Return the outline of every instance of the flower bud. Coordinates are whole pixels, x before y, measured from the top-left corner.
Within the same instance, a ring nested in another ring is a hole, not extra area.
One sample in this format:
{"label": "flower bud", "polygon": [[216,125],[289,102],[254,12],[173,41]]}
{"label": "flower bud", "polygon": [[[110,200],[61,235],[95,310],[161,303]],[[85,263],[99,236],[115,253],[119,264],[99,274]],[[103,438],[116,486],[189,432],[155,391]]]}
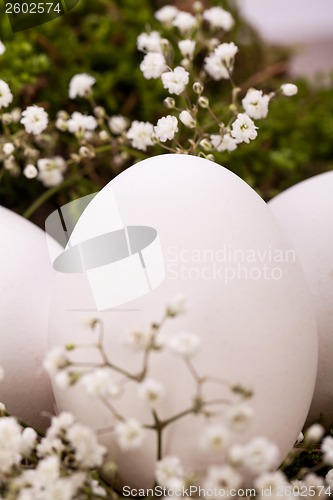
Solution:
{"label": "flower bud", "polygon": [[208,98],[204,96],[200,96],[198,100],[198,105],[203,108],[208,108],[209,106],[209,100]]}
{"label": "flower bud", "polygon": [[179,118],[180,120],[186,127],[191,128],[195,128],[196,124],[196,121],[189,111],[185,110],[184,110],[179,114]]}
{"label": "flower bud", "polygon": [[322,438],[324,434],[325,431],[322,425],[318,424],[314,424],[308,428],[305,433],[304,439],[305,443],[309,444],[313,444],[319,442]]}
{"label": "flower bud", "polygon": [[108,133],[104,130],[103,130],[99,132],[99,136],[100,140],[105,141],[106,141],[110,138],[109,137]]}
{"label": "flower bud", "polygon": [[201,1],[195,1],[193,5],[193,9],[195,13],[201,13],[203,10],[203,5]]}
{"label": "flower bud", "polygon": [[212,143],[206,138],[205,138],[201,140],[199,144],[205,151],[209,151],[212,150]]}
{"label": "flower bud", "polygon": [[297,94],[298,90],[297,86],[294,84],[290,83],[286,83],[282,85],[281,85],[280,89],[282,94],[285,96],[292,96]]}
{"label": "flower bud", "polygon": [[204,89],[204,85],[200,82],[195,82],[193,85],[193,90],[196,94],[200,94],[202,93]]}
{"label": "flower bud", "polygon": [[104,118],[106,114],[105,109],[101,106],[96,106],[94,109],[94,113],[97,118]]}
{"label": "flower bud", "polygon": [[215,158],[213,154],[208,154],[206,157],[206,159],[210,161],[215,162]]}
{"label": "flower bud", "polygon": [[13,119],[12,120],[12,115],[9,113],[3,113],[2,118],[1,117],[3,124],[7,125],[12,123]]}
{"label": "flower bud", "polygon": [[174,98],[170,97],[166,97],[168,98],[165,98],[163,102],[166,108],[171,109],[173,109],[175,106],[175,102]]}

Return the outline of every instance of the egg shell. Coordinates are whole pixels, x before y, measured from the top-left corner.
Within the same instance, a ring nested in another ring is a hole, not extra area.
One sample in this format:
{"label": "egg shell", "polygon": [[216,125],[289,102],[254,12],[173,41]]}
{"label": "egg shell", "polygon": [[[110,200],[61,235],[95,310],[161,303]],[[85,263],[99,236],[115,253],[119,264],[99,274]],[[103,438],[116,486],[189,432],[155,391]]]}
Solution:
{"label": "egg shell", "polygon": [[[50,319],[49,346],[63,345],[69,342],[88,344],[96,340],[97,333],[87,328],[87,319],[98,318],[103,321],[105,349],[115,363],[135,373],[141,368],[142,354],[130,351],[123,343],[130,330],[147,330],[153,321],[160,320],[170,299],[179,292],[184,294],[188,305],[185,313],[168,321],[162,331],[167,338],[180,331],[189,331],[201,336],[201,350],[192,360],[200,374],[213,376],[252,388],[256,393],[250,402],[256,413],[251,427],[237,439],[244,441],[256,435],[265,435],[279,445],[282,458],[294,444],[306,418],[313,392],[317,363],[317,336],[314,313],[304,276],[294,251],[263,200],[243,181],[225,168],[204,159],[187,155],[165,155],[145,160],[133,166],[110,182],[94,199],[79,219],[73,235],[86,231],[98,199],[114,196],[124,224],[149,226],[157,229],[164,256],[166,277],[162,284],[150,293],[119,307],[98,312],[85,274],[58,273]],[[166,395],[158,410],[161,418],[168,418],[190,406],[196,385],[182,359],[165,350],[152,354],[149,375],[165,384]],[[222,462],[223,456],[213,457],[203,451],[199,443],[204,426],[203,418],[190,415],[167,428],[163,440],[164,455],[178,455],[188,470],[201,470],[211,463]],[[111,457],[118,464],[120,483],[142,488],[152,486],[156,456],[156,439],[153,431],[149,431],[142,449],[129,452],[120,451],[112,433],[100,434],[100,440],[109,447]],[[81,384],[64,391],[54,386],[58,408],[70,411],[95,429],[106,428],[114,423],[113,417],[101,402],[86,395]],[[146,423],[152,423],[151,413],[137,396],[135,384],[129,382],[123,395],[113,403],[120,413]],[[207,398],[230,398],[230,393],[224,385],[211,383],[207,387]],[[92,348],[74,351],[73,356],[78,361],[99,362],[101,357]],[[95,215],[99,225],[104,217],[106,228],[113,214],[97,210]]]}
{"label": "egg shell", "polygon": [[289,238],[296,250],[304,270],[314,302],[318,327],[319,343],[319,357],[317,379],[312,403],[307,421],[307,425],[319,420],[328,428],[333,424],[333,388],[332,384],[333,372],[332,358],[333,354],[333,172],[328,172],[311,178],[292,187],[279,195],[269,202],[269,206]]}
{"label": "egg shell", "polygon": [[54,399],[49,377],[41,365],[46,353],[49,312],[53,287],[54,272],[48,254],[45,233],[36,226],[22,217],[0,206],[0,228],[1,234],[0,257],[0,364],[5,373],[4,381],[0,384],[0,401],[4,403],[9,413],[38,429],[44,430],[49,424],[49,416],[54,410]]}

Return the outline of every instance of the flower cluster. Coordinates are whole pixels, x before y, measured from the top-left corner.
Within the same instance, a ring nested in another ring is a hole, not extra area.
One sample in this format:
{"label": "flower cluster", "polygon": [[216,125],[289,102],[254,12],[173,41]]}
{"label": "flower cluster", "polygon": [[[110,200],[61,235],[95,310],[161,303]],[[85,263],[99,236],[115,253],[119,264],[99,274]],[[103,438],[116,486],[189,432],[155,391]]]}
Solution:
{"label": "flower cluster", "polygon": [[[120,115],[108,115],[107,110],[97,104],[94,98],[94,86],[98,84],[98,75],[93,76],[86,73],[75,74],[69,83],[68,97],[72,100],[86,100],[91,106],[90,112],[60,110],[55,118],[50,117],[44,107],[34,104],[24,109],[13,107],[14,97],[7,83],[0,79],[0,119],[4,134],[0,140],[0,159],[4,173],[15,176],[21,173],[28,179],[37,179],[47,188],[61,187],[64,180],[68,179],[73,186],[77,179],[91,174],[95,167],[92,161],[96,156],[111,152],[112,166],[118,170],[126,167],[135,158],[140,158],[163,151],[198,155],[214,161],[215,153],[235,151],[241,144],[255,140],[258,134],[258,121],[267,117],[271,101],[278,95],[291,96],[297,94],[297,87],[290,83],[283,84],[278,91],[265,92],[260,89],[235,84],[233,76],[239,49],[233,41],[225,42],[225,35],[230,36],[235,24],[232,14],[220,6],[204,9],[200,2],[194,2],[192,12],[186,12],[168,4],[155,13],[156,22],[160,22],[160,30],[149,30],[140,34],[137,39],[137,48],[143,55],[140,68],[144,78],[159,80],[161,89],[165,90],[164,104],[167,109],[166,115],[161,102],[160,118],[155,122],[132,120]],[[218,84],[225,95],[225,89],[230,88],[230,98],[209,100],[210,87]],[[0,58],[6,47],[0,43]]]}
{"label": "flower cluster", "polygon": [[98,482],[91,478],[91,471],[101,466],[105,457],[106,449],[98,443],[95,435],[91,429],[75,421],[74,417],[68,413],[62,413],[58,416],[53,418],[45,436],[41,438],[35,430],[29,427],[22,427],[15,418],[7,414],[4,405],[0,403],[0,492],[1,498],[24,500],[51,500],[59,498],[66,500],[85,498],[90,494],[95,498],[106,498],[106,490],[100,486]]}

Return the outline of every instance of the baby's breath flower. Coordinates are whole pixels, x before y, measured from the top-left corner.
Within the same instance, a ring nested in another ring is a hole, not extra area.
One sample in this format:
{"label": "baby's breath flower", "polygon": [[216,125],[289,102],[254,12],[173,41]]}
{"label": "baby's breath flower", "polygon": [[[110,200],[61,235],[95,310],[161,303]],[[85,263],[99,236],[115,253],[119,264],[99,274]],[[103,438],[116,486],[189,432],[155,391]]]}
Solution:
{"label": "baby's breath flower", "polygon": [[213,146],[218,152],[229,151],[233,151],[237,148],[237,144],[238,144],[237,140],[230,135],[230,133],[225,133],[222,135],[212,135],[210,136],[211,142]]}
{"label": "baby's breath flower", "polygon": [[166,108],[171,109],[173,109],[175,107],[176,103],[175,104],[175,99],[169,96],[170,97],[165,98],[163,102]]}
{"label": "baby's breath flower", "polygon": [[6,156],[10,155],[14,152],[15,148],[13,144],[11,143],[5,143],[2,148],[3,151]]}
{"label": "baby's breath flower", "polygon": [[130,139],[133,147],[142,151],[146,151],[147,147],[153,145],[152,139],[154,131],[154,127],[151,123],[139,121],[136,120],[132,122],[131,126],[126,135],[128,139]]}
{"label": "baby's breath flower", "polygon": [[67,438],[75,450],[75,458],[83,468],[90,468],[102,466],[103,459],[107,451],[105,447],[99,444],[93,431],[88,427],[78,423],[74,423],[67,431]]}
{"label": "baby's breath flower", "polygon": [[254,413],[251,407],[244,403],[240,403],[240,404],[229,406],[226,411],[226,419],[231,428],[238,431],[246,428],[249,423],[252,419]]}
{"label": "baby's breath flower", "polygon": [[4,417],[0,419],[0,441],[1,445],[0,454],[0,474],[3,473],[5,474],[9,472],[13,465],[17,463],[20,459],[21,435],[21,428],[15,418],[11,417]]}
{"label": "baby's breath flower", "polygon": [[204,486],[206,490],[220,490],[222,485],[226,496],[227,497],[231,496],[229,494],[231,489],[236,489],[240,487],[242,482],[242,477],[234,468],[229,465],[222,466],[213,466],[208,469],[207,476],[205,480]]}
{"label": "baby's breath flower", "polygon": [[323,440],[321,446],[321,450],[324,455],[323,459],[326,464],[332,466],[333,466],[333,438],[330,436],[326,436]]}
{"label": "baby's breath flower", "polygon": [[145,56],[143,60],[140,65],[140,69],[146,79],[158,79],[167,68],[165,58],[163,55],[157,52],[148,52]]}
{"label": "baby's breath flower", "polygon": [[327,473],[325,477],[326,484],[331,487],[333,487],[333,469],[330,469]]}
{"label": "baby's breath flower", "polygon": [[59,437],[70,428],[75,422],[75,418],[71,413],[67,412],[62,412],[57,416],[52,418],[51,425],[47,431],[47,438],[53,439]]}
{"label": "baby's breath flower", "polygon": [[263,91],[252,88],[250,88],[247,92],[246,96],[243,98],[242,103],[244,109],[248,116],[254,119],[261,119],[266,117],[268,113],[268,107],[270,100],[269,95],[263,95]]}
{"label": "baby's breath flower", "polygon": [[167,456],[160,460],[156,463],[155,472],[155,477],[158,484],[163,487],[172,489],[181,488],[185,483],[185,476],[183,467],[179,458],[175,456]]}
{"label": "baby's breath flower", "polygon": [[162,52],[162,48],[161,37],[160,33],[156,31],[153,31],[148,34],[149,33],[143,33],[138,36],[137,41],[137,48],[139,51],[146,52],[153,52],[155,53]]}
{"label": "baby's breath flower", "polygon": [[322,425],[318,424],[313,424],[306,430],[305,434],[304,439],[306,443],[316,443],[320,441],[324,435],[325,431],[324,427]]}
{"label": "baby's breath flower", "polygon": [[163,73],[161,77],[164,88],[165,88],[172,94],[180,95],[184,90],[189,81],[189,74],[183,67],[179,66],[174,69],[174,70]]}
{"label": "baby's breath flower", "polygon": [[50,351],[48,352],[45,359],[43,363],[44,368],[48,373],[50,375],[55,375],[61,370],[67,367],[70,363],[67,357],[66,351],[61,347],[55,347]]}
{"label": "baby's breath flower", "polygon": [[192,59],[194,54],[196,44],[194,40],[186,39],[178,42],[178,46],[182,56],[187,58]]}
{"label": "baby's breath flower", "polygon": [[196,121],[189,111],[185,110],[184,110],[179,114],[179,118],[180,120],[186,127],[191,128],[195,128],[196,126]]}
{"label": "baby's breath flower", "polygon": [[265,496],[260,493],[266,491],[270,491],[270,495],[273,497],[277,497],[279,491],[283,491],[287,484],[287,479],[285,475],[280,471],[276,471],[274,472],[266,472],[260,475],[255,479],[254,484],[256,488],[259,493],[259,497],[262,498]]}
{"label": "baby's breath flower", "polygon": [[84,115],[79,112],[74,112],[71,117],[67,122],[67,126],[70,133],[83,133],[87,131],[92,131],[96,129],[98,124],[94,116],[88,115]]}
{"label": "baby's breath flower", "polygon": [[96,82],[95,78],[88,74],[82,73],[83,74],[78,74],[73,77],[70,81],[69,88],[69,98],[74,99],[77,97],[87,97],[91,94],[93,86]]}
{"label": "baby's breath flower", "polygon": [[238,51],[238,47],[232,42],[229,43],[223,43],[219,45],[215,48],[213,53],[206,57],[204,61],[204,69],[214,80],[227,79],[230,77],[230,73],[233,71],[234,61],[235,56]]}
{"label": "baby's breath flower", "polygon": [[3,55],[6,50],[6,48],[2,41],[0,39],[0,55]]}
{"label": "baby's breath flower", "polygon": [[120,396],[122,388],[112,380],[112,374],[108,368],[100,368],[91,373],[84,375],[81,380],[83,385],[85,389],[89,395],[95,397],[110,398]]}
{"label": "baby's breath flower", "polygon": [[304,440],[304,434],[301,432],[300,432],[295,444],[297,445],[303,442]]}
{"label": "baby's breath flower", "polygon": [[55,375],[54,380],[56,385],[61,389],[66,389],[73,385],[73,372],[71,372],[67,370],[63,370],[61,371]]}
{"label": "baby's breath flower", "polygon": [[201,438],[201,442],[202,446],[205,450],[213,452],[218,453],[225,450],[229,443],[230,439],[230,433],[228,429],[224,425],[220,424],[212,424],[205,428]]}
{"label": "baby's breath flower", "polygon": [[178,131],[178,119],[174,116],[168,115],[165,117],[163,117],[158,120],[157,124],[154,128],[154,136],[162,142],[166,142],[168,140],[172,140]]}
{"label": "baby's breath flower", "polygon": [[187,332],[180,332],[169,340],[168,345],[169,349],[179,355],[187,357],[194,355],[198,350],[201,342],[199,337],[197,335]]}
{"label": "baby's breath flower", "polygon": [[208,97],[204,96],[200,96],[198,100],[198,104],[200,107],[205,109],[209,107],[209,101]]}
{"label": "baby's breath flower", "polygon": [[255,475],[259,475],[272,470],[278,466],[280,462],[280,454],[276,445],[264,437],[255,437],[246,444],[244,445],[234,445],[230,450],[230,457],[233,462],[237,462],[249,473]]}
{"label": "baby's breath flower", "polygon": [[284,83],[286,84],[282,84],[280,88],[281,92],[284,96],[292,96],[296,94],[297,94],[298,90],[297,86],[295,84],[289,83]]}
{"label": "baby's breath flower", "polygon": [[231,136],[239,143],[244,142],[248,143],[253,140],[257,137],[257,128],[251,118],[245,113],[239,113],[236,120],[232,124]]}
{"label": "baby's breath flower", "polygon": [[32,179],[37,177],[38,173],[38,171],[36,167],[32,164],[27,164],[24,169],[23,172],[24,176],[29,179]]}
{"label": "baby's breath flower", "polygon": [[206,138],[205,138],[201,140],[199,144],[205,151],[211,151],[213,147],[213,145],[211,141],[210,141]]}
{"label": "baby's breath flower", "polygon": [[8,107],[9,105],[13,100],[13,96],[9,87],[7,83],[2,80],[0,80],[0,109]]}
{"label": "baby's breath flower", "polygon": [[44,108],[36,105],[31,105],[33,106],[29,106],[23,111],[22,116],[20,123],[24,125],[26,132],[34,135],[38,135],[42,133],[47,127],[48,123],[48,115]]}
{"label": "baby's breath flower", "polygon": [[133,330],[126,336],[125,343],[125,344],[135,350],[145,350],[150,345],[152,338],[152,336],[150,332],[146,332],[139,330]]}
{"label": "baby's breath flower", "polygon": [[113,133],[116,135],[120,135],[121,134],[127,129],[128,125],[128,119],[121,115],[116,115],[109,118],[108,124],[111,131]]}
{"label": "baby's breath flower", "polygon": [[193,90],[196,94],[200,94],[202,93],[204,89],[204,85],[200,82],[195,82],[193,85]]}
{"label": "baby's breath flower", "polygon": [[21,437],[20,453],[25,456],[29,455],[33,449],[36,445],[37,441],[37,434],[35,430],[29,427],[28,427],[23,430]]}
{"label": "baby's breath flower", "polygon": [[176,15],[173,21],[173,26],[175,26],[179,30],[181,34],[185,35],[191,32],[197,25],[197,19],[191,14],[187,12],[179,11]]}
{"label": "baby's breath flower", "polygon": [[127,451],[135,449],[140,448],[143,442],[145,435],[144,430],[140,423],[134,419],[130,419],[119,423],[115,426],[115,432],[118,444],[123,451]]}
{"label": "baby's breath flower", "polygon": [[177,293],[169,302],[167,305],[166,310],[168,316],[173,317],[174,317],[184,312],[185,308],[185,298],[183,294],[181,293]]}
{"label": "baby's breath flower", "polygon": [[142,399],[147,402],[149,406],[153,408],[163,399],[165,391],[163,385],[159,382],[153,379],[147,379],[139,384],[138,391],[138,396]]}
{"label": "baby's breath flower", "polygon": [[46,187],[50,187],[58,185],[63,181],[63,174],[66,169],[66,163],[64,159],[59,156],[51,158],[42,158],[37,161],[37,165],[39,173],[38,178]]}
{"label": "baby's breath flower", "polygon": [[155,17],[158,21],[164,25],[169,26],[171,25],[174,19],[178,12],[178,9],[175,7],[170,5],[166,5],[155,12]]}
{"label": "baby's breath flower", "polygon": [[10,114],[11,114],[12,122],[15,123],[19,123],[19,122],[21,118],[22,112],[20,108],[17,107],[13,109]]}
{"label": "baby's breath flower", "polygon": [[212,28],[221,29],[225,31],[229,31],[233,28],[234,24],[234,20],[231,14],[227,11],[221,7],[212,7],[204,11],[203,16],[204,20],[208,22]]}

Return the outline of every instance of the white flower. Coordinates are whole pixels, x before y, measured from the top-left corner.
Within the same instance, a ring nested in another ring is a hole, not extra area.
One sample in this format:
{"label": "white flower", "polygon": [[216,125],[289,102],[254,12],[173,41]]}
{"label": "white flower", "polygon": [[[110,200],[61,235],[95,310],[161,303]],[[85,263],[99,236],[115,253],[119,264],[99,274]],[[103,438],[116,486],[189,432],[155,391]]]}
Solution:
{"label": "white flower", "polygon": [[61,439],[57,438],[53,438],[45,437],[47,438],[43,438],[41,442],[37,445],[37,453],[38,457],[43,458],[50,455],[55,454],[61,453],[64,449],[64,445]]}
{"label": "white flower", "polygon": [[147,402],[150,407],[154,408],[163,398],[165,393],[164,386],[159,382],[153,379],[147,379],[138,385],[138,396],[142,399]]}
{"label": "white flower", "polygon": [[282,84],[280,88],[281,92],[284,96],[292,96],[297,94],[298,90],[297,86],[294,84],[288,83],[284,83],[286,84]]}
{"label": "white flower", "polygon": [[148,122],[144,122],[136,120],[132,122],[131,126],[126,135],[131,141],[132,146],[137,149],[144,151],[146,151],[147,147],[153,145],[152,137],[153,137],[154,128],[152,124]]}
{"label": "white flower", "polygon": [[219,56],[218,56],[213,53],[204,59],[204,68],[207,74],[211,76],[214,80],[228,79],[229,77],[229,73],[226,67],[221,60]]}
{"label": "white flower", "polygon": [[242,481],[242,477],[234,468],[229,465],[222,466],[213,466],[208,469],[207,476],[203,487],[207,490],[219,490],[223,487],[224,492],[226,497],[230,497],[230,490],[240,488]]}
{"label": "white flower", "polygon": [[64,370],[62,370],[62,371],[56,374],[54,378],[54,381],[57,386],[62,389],[66,389],[70,387],[72,385],[72,381],[71,372]]}
{"label": "white flower", "polygon": [[328,465],[333,466],[333,438],[330,436],[326,436],[323,440],[321,446],[321,450],[324,455],[323,458],[324,463]]}
{"label": "white flower", "polygon": [[234,20],[232,16],[229,12],[224,9],[220,7],[212,7],[208,9],[203,12],[203,18],[210,24],[212,28],[221,28],[226,31],[230,31],[234,25]]}
{"label": "white flower", "polygon": [[326,484],[331,487],[333,487],[333,469],[330,469],[327,473],[325,477]]}
{"label": "white flower", "polygon": [[150,345],[152,338],[152,334],[149,332],[145,332],[138,330],[133,330],[127,334],[125,341],[125,344],[135,350],[144,350]]}
{"label": "white flower", "polygon": [[112,133],[118,135],[122,133],[127,129],[128,123],[128,119],[121,115],[116,115],[111,117],[110,118],[108,123],[110,129]]}
{"label": "white flower", "polygon": [[265,498],[263,497],[265,496],[260,493],[266,490],[270,492],[270,496],[274,497],[274,498],[278,496],[278,491],[283,491],[287,484],[287,480],[284,474],[280,470],[275,472],[267,472],[260,475],[255,479],[254,484],[259,493],[259,497]]}
{"label": "white flower", "polygon": [[300,432],[295,444],[297,445],[303,442],[304,440],[304,434],[301,432]]}
{"label": "white flower", "polygon": [[51,425],[48,429],[47,432],[47,438],[51,439],[56,438],[69,429],[75,422],[74,416],[68,412],[62,412],[57,416],[52,418]]}
{"label": "white flower", "polygon": [[32,179],[37,177],[38,173],[38,171],[36,167],[32,164],[27,164],[29,165],[26,165],[23,171],[25,177],[29,179]]}
{"label": "white flower", "polygon": [[183,67],[179,66],[172,71],[166,72],[162,74],[162,82],[164,87],[172,94],[180,95],[184,90],[189,81],[189,74]]}
{"label": "white flower", "polygon": [[58,185],[63,181],[63,174],[66,169],[66,162],[62,157],[58,156],[56,157],[39,159],[37,162],[38,172],[39,170],[38,178],[46,187],[50,187]]}
{"label": "white flower", "polygon": [[48,123],[48,115],[44,108],[36,105],[32,105],[27,107],[22,113],[22,117],[20,121],[24,126],[27,133],[30,133],[34,135],[38,135],[42,133],[47,127]]}
{"label": "white flower", "polygon": [[178,12],[178,10],[175,6],[167,5],[155,12],[155,18],[160,22],[165,25],[171,25],[174,19]]}
{"label": "white flower", "polygon": [[43,363],[44,368],[50,375],[54,375],[64,368],[65,368],[69,365],[69,361],[66,355],[66,351],[61,347],[55,347],[50,351],[48,352],[45,359]]}
{"label": "white flower", "polygon": [[77,97],[86,97],[90,95],[92,90],[92,87],[96,82],[95,78],[88,74],[82,73],[83,74],[78,74],[73,77],[70,82],[69,89],[69,98],[74,99]]}
{"label": "white flower", "polygon": [[9,87],[7,83],[2,80],[0,80],[0,109],[2,108],[6,108],[13,100],[13,96]]}
{"label": "white flower", "polygon": [[177,354],[184,356],[191,356],[195,354],[198,350],[201,342],[199,337],[197,335],[187,332],[181,332],[171,338],[168,342],[168,346],[170,350],[171,350]]}
{"label": "white flower", "polygon": [[6,48],[2,41],[0,39],[0,55],[3,55],[6,50]]}
{"label": "white flower", "polygon": [[185,482],[183,466],[182,465],[179,458],[175,456],[166,456],[161,460],[156,463],[155,473],[155,477],[158,484],[163,487],[172,489],[181,488]]}
{"label": "white flower", "polygon": [[320,441],[324,435],[325,431],[325,430],[322,425],[318,424],[313,424],[306,430],[305,435],[305,442],[310,443],[316,443]]}
{"label": "white flower", "polygon": [[185,298],[183,294],[181,293],[177,293],[169,302],[167,305],[166,311],[168,316],[173,317],[184,312],[185,308]]}
{"label": "white flower", "polygon": [[35,430],[31,428],[28,427],[23,430],[21,437],[20,453],[25,456],[29,455],[35,446],[37,442],[37,434]]}
{"label": "white flower", "polygon": [[2,148],[6,156],[10,155],[14,152],[15,148],[13,144],[11,143],[5,143]]}
{"label": "white flower", "polygon": [[181,34],[185,34],[193,30],[197,25],[197,19],[191,14],[187,12],[178,11],[173,21],[173,26],[175,26],[179,30]]}
{"label": "white flower", "polygon": [[255,475],[259,475],[269,471],[277,467],[280,462],[280,454],[276,445],[264,437],[256,437],[244,445],[236,445],[230,450],[233,461],[237,455],[240,463],[248,473]]}
{"label": "white flower", "polygon": [[118,423],[115,428],[115,432],[118,444],[122,450],[126,451],[135,449],[140,448],[143,442],[144,438],[144,430],[140,423],[133,419],[128,420],[123,422]]}
{"label": "white flower", "polygon": [[233,406],[228,407],[225,414],[227,421],[232,429],[237,430],[241,430],[245,429],[248,424],[252,419],[254,413],[251,407],[244,403],[240,403]]}
{"label": "white flower", "polygon": [[40,461],[37,466],[36,473],[37,471],[38,481],[42,486],[46,487],[54,482],[59,478],[60,472],[60,467],[59,458],[56,456],[50,456]]}
{"label": "white flower", "polygon": [[201,438],[201,442],[202,446],[205,450],[217,453],[224,451],[229,443],[230,439],[230,433],[228,429],[224,425],[218,424],[211,424],[205,428]]}
{"label": "white flower", "polygon": [[107,368],[101,368],[94,371],[95,372],[82,376],[82,383],[85,389],[90,396],[97,397],[105,398],[114,397],[118,396],[121,392],[121,387],[112,380],[112,376],[110,370]]}
{"label": "white flower", "polygon": [[239,113],[236,120],[233,122],[232,127],[231,136],[236,139],[237,143],[245,142],[248,143],[253,140],[257,137],[257,128],[251,118],[245,113]]}
{"label": "white flower", "polygon": [[158,120],[157,124],[154,128],[154,136],[162,142],[166,142],[168,140],[172,140],[178,131],[178,119],[174,116],[168,115],[165,117],[163,117]]}
{"label": "white flower", "polygon": [[252,118],[257,119],[265,118],[268,113],[268,107],[270,100],[269,95],[263,95],[263,92],[261,90],[257,90],[251,87],[247,92],[246,96],[243,98],[242,103],[244,109],[248,116]]}
{"label": "white flower", "polygon": [[193,55],[194,55],[195,47],[196,45],[194,40],[186,39],[178,42],[178,46],[182,56],[187,58],[192,59]]}
{"label": "white flower", "polygon": [[161,41],[162,41],[160,33],[156,31],[152,31],[151,33],[143,33],[138,36],[137,41],[137,48],[139,51],[146,52],[156,52],[154,53],[162,52],[162,46]]}
{"label": "white flower", "polygon": [[217,46],[214,50],[214,54],[218,56],[227,68],[231,71],[233,68],[234,63],[234,59],[238,51],[238,47],[233,43],[235,42],[230,42],[228,43],[223,43]]}
{"label": "white flower", "polygon": [[237,147],[237,141],[229,134],[231,133],[224,133],[222,137],[222,135],[211,135],[210,138],[211,142],[213,146],[218,152],[229,151],[234,151]]}
{"label": "white flower", "polygon": [[74,112],[71,117],[67,122],[68,131],[72,133],[77,133],[81,132],[82,133],[87,131],[91,131],[95,130],[98,124],[94,116],[88,115],[84,115],[79,112]]}
{"label": "white flower", "polygon": [[67,431],[67,438],[75,450],[75,457],[82,467],[92,468],[93,467],[98,467],[102,465],[103,459],[106,452],[106,448],[99,444],[93,431],[88,427],[78,423],[74,423]]}
{"label": "white flower", "polygon": [[161,54],[157,52],[148,52],[145,56],[140,65],[140,69],[146,79],[154,79],[159,78],[166,69],[166,64],[165,57]]}
{"label": "white flower", "polygon": [[2,417],[0,420],[0,441],[1,445],[0,450],[0,474],[9,472],[12,466],[20,460],[20,455],[19,455],[21,443],[21,428],[14,417]]}
{"label": "white flower", "polygon": [[22,112],[20,108],[15,108],[10,112],[13,123],[19,123],[20,119],[22,115]]}
{"label": "white flower", "polygon": [[195,128],[196,124],[196,121],[189,111],[185,110],[184,110],[179,114],[179,118],[180,120],[186,127],[191,128]]}

